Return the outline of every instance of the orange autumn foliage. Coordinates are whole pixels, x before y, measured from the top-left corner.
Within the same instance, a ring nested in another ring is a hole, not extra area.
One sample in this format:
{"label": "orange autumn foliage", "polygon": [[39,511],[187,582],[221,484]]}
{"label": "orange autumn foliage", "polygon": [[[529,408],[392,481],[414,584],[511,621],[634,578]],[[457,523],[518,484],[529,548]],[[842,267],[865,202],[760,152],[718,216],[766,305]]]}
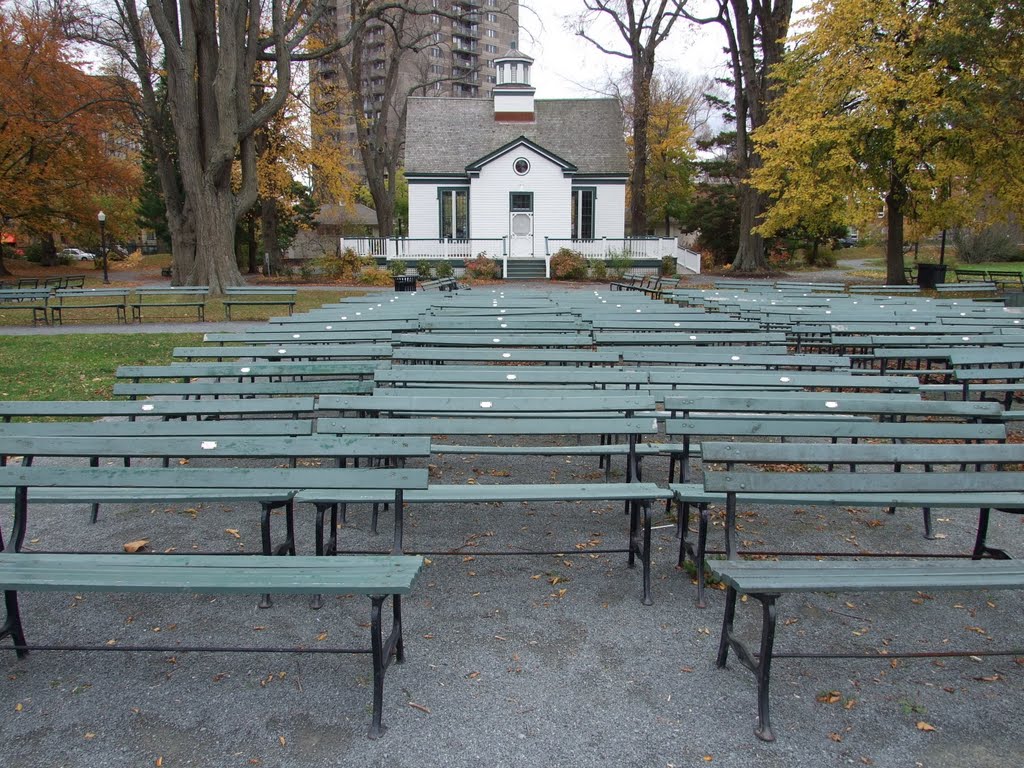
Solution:
{"label": "orange autumn foliage", "polygon": [[131,197],[138,185],[138,160],[125,150],[130,120],[123,106],[121,93],[113,79],[88,75],[74,65],[71,49],[54,18],[43,13],[17,9],[0,11],[0,216],[10,221],[10,228],[27,234],[65,234],[79,226],[94,228],[99,200]]}

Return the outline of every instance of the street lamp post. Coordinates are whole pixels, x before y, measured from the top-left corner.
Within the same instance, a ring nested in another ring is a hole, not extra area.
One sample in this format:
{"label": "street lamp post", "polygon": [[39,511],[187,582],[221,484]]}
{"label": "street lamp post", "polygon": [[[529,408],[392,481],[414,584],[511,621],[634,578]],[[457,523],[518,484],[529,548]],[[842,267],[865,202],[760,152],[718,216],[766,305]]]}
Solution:
{"label": "street lamp post", "polygon": [[103,273],[103,284],[109,284],[108,266],[107,257],[107,251],[105,243],[105,227],[106,215],[101,209],[97,216],[99,224],[101,244],[100,242]]}

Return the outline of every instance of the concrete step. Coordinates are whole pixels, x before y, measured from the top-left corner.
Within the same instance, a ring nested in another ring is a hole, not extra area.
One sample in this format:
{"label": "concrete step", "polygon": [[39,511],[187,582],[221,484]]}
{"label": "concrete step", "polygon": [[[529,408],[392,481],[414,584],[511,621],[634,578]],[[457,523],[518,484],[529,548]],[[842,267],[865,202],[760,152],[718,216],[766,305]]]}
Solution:
{"label": "concrete step", "polygon": [[508,259],[508,278],[520,280],[527,279],[546,279],[544,259]]}

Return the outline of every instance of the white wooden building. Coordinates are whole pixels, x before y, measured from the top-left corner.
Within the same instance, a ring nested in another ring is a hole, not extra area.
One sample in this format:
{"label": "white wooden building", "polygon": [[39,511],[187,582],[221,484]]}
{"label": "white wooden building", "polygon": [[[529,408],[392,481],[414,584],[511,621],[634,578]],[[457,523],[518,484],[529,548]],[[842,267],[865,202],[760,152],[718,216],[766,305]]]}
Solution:
{"label": "white wooden building", "polygon": [[514,49],[495,60],[498,81],[489,99],[414,97],[408,100],[405,171],[409,186],[408,237],[346,244],[375,255],[411,261],[436,258],[466,260],[482,253],[501,261],[505,277],[550,277],[550,257],[564,246],[593,259],[622,255],[654,264],[665,256],[673,256],[681,270],[699,271],[699,258],[669,238],[628,238],[624,237],[629,164],[620,107],[615,99],[573,99],[537,100],[530,79],[533,59]]}

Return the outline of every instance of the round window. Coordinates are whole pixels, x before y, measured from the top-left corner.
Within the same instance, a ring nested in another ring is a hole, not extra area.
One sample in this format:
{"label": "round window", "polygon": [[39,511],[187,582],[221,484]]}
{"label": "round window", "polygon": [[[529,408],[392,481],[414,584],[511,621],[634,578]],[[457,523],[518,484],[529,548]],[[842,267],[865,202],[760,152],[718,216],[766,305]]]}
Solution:
{"label": "round window", "polygon": [[526,175],[530,169],[530,164],[528,160],[524,158],[517,158],[514,162],[514,170],[517,175]]}

